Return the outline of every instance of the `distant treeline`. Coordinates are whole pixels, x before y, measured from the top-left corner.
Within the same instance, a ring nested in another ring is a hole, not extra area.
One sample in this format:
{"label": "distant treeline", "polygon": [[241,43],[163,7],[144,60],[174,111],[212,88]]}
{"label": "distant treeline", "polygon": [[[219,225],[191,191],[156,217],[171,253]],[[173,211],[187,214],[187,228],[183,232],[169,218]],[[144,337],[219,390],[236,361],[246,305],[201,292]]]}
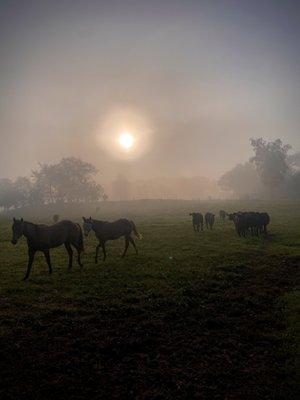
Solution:
{"label": "distant treeline", "polygon": [[[300,199],[300,152],[289,154],[291,149],[290,145],[284,145],[280,139],[268,142],[261,138],[250,140],[255,155],[244,164],[239,164],[222,176],[217,182],[201,176],[189,177],[159,178],[147,179],[130,182],[126,176],[122,175],[106,185],[110,200],[155,199],[191,199],[228,198],[251,199],[278,199],[283,198]],[[47,206],[48,209],[58,210],[65,209],[61,206],[73,204],[72,209],[80,204],[97,202],[108,198],[102,186],[95,181],[96,169],[93,165],[74,157],[64,158],[57,164],[39,164],[38,168],[32,172],[31,177],[19,177],[15,180],[5,179],[0,179],[0,208],[5,211],[27,207]]]}
{"label": "distant treeline", "polygon": [[284,145],[280,138],[274,141],[268,142],[261,138],[257,139],[249,139],[255,155],[246,163],[237,165],[232,169],[224,174],[218,181],[219,186],[236,198],[253,198],[278,199],[283,198],[300,199],[300,152],[289,154],[291,147],[290,145]]}
{"label": "distant treeline", "polygon": [[110,199],[117,200],[157,199],[175,199],[202,200],[207,199],[211,196],[215,198],[220,196],[221,192],[216,182],[205,177],[198,176],[190,177],[164,177],[129,181],[127,177],[123,175],[119,175],[116,179],[111,182],[108,182],[105,186]]}
{"label": "distant treeline", "polygon": [[94,177],[97,171],[93,165],[82,161],[73,157],[68,158],[63,158],[58,164],[39,164],[39,167],[33,171],[31,177],[19,177],[15,180],[5,179],[0,179],[0,207],[6,211],[12,208],[17,208],[29,206],[38,206],[48,204],[92,202],[107,198],[101,185],[95,182]]}

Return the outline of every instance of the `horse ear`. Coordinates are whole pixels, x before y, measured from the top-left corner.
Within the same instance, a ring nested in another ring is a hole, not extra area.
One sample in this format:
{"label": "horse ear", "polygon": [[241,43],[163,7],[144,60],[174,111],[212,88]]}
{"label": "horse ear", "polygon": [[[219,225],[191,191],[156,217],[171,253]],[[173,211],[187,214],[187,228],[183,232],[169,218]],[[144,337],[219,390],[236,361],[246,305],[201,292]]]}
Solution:
{"label": "horse ear", "polygon": [[92,220],[91,216],[90,215],[89,219]]}
{"label": "horse ear", "polygon": [[82,218],[85,223],[86,219],[85,216],[84,218],[83,216]]}
{"label": "horse ear", "polygon": [[13,221],[14,223],[16,220],[14,216]]}
{"label": "horse ear", "polygon": [[21,222],[23,222],[23,218],[21,218]]}

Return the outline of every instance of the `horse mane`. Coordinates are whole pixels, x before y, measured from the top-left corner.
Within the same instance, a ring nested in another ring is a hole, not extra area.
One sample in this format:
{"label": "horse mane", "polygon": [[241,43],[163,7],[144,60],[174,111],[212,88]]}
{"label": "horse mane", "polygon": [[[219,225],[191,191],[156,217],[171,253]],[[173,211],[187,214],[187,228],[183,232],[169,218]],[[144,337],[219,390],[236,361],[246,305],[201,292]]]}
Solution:
{"label": "horse mane", "polygon": [[93,225],[94,223],[95,226],[99,225],[97,226],[107,223],[107,221],[97,220],[95,219],[91,219]]}
{"label": "horse mane", "polygon": [[38,226],[40,225],[27,221],[23,221],[24,224],[31,226]]}
{"label": "horse mane", "polygon": [[42,224],[37,224],[27,221],[23,221],[24,224],[26,224],[26,226],[35,227],[33,228],[43,227],[47,227],[50,225]]}

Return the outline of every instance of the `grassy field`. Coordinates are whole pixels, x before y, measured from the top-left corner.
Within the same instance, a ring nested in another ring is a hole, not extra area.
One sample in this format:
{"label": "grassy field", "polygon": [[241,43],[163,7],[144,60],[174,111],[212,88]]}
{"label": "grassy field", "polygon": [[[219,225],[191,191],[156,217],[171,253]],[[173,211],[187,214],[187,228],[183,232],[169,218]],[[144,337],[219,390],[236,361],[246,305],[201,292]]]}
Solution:
{"label": "grassy field", "polygon": [[[51,251],[54,272],[50,277],[42,253],[35,258],[30,281],[21,282],[27,262],[27,248],[24,238],[15,248],[11,244],[11,222],[3,218],[0,223],[0,361],[1,367],[0,396],[7,399],[46,398],[90,399],[297,399],[297,371],[295,355],[299,346],[299,297],[296,288],[299,283],[300,237],[300,206],[295,203],[232,202],[138,201],[129,203],[106,203],[97,215],[90,210],[93,217],[101,219],[115,219],[122,216],[134,219],[143,239],[138,242],[139,256],[130,247],[126,259],[119,258],[125,244],[120,240],[107,244],[108,257],[105,263],[94,264],[95,239],[92,234],[85,242],[84,267],[81,271],[75,262],[72,273],[67,271],[67,255],[63,247]],[[194,233],[188,213],[192,211],[217,211],[222,208],[228,211],[247,210],[268,211],[271,217],[268,237],[242,239],[237,236],[230,221],[221,222],[217,217],[214,229],[198,234]],[[81,223],[80,216],[65,215]]]}

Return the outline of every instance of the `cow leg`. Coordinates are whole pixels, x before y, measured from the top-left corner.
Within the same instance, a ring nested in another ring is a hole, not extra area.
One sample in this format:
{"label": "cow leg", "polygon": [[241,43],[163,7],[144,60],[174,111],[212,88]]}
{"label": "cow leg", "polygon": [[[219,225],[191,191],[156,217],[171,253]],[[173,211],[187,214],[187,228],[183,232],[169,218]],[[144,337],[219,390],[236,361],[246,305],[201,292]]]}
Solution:
{"label": "cow leg", "polygon": [[66,242],[65,245],[65,247],[68,253],[69,257],[69,262],[68,269],[71,270],[72,268],[73,255],[73,251],[71,247],[70,243]]}
{"label": "cow leg", "polygon": [[103,255],[103,261],[105,261],[106,257],[106,255],[105,242],[99,242],[99,243],[96,248],[95,261],[95,263],[98,263],[98,255],[100,247],[102,247]]}
{"label": "cow leg", "polygon": [[196,228],[194,223],[193,225],[193,228],[196,233]]}
{"label": "cow leg", "polygon": [[203,221],[201,224],[201,231],[203,231]]}
{"label": "cow leg", "polygon": [[122,258],[124,258],[126,254],[129,244],[129,237],[127,236],[125,236],[125,247],[124,251],[122,255]]}
{"label": "cow leg", "polygon": [[30,274],[31,269],[34,258],[35,252],[37,252],[33,249],[30,249],[29,247],[28,252],[29,258],[28,262],[27,271],[25,277],[23,279],[24,281],[27,280]]}
{"label": "cow leg", "polygon": [[138,251],[134,240],[132,237],[129,237],[129,240],[130,242],[133,246],[135,250],[137,255],[138,255]]}
{"label": "cow leg", "polygon": [[44,250],[43,252],[49,269],[49,274],[52,274],[52,268],[51,263],[50,254],[49,250]]}

